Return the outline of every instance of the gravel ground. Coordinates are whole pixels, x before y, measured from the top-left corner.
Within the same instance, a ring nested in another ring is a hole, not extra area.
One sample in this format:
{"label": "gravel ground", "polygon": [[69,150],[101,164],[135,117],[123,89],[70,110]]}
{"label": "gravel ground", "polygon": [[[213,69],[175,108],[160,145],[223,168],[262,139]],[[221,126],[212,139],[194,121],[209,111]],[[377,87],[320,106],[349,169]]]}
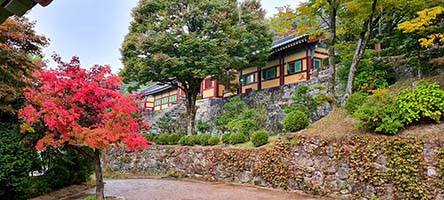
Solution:
{"label": "gravel ground", "polygon": [[[122,197],[127,200],[291,200],[301,200],[328,199],[319,197],[305,195],[294,192],[283,191],[249,186],[215,183],[176,180],[162,179],[117,179],[113,180],[105,180],[105,195],[107,196]],[[83,197],[94,194],[95,189],[93,188],[82,194],[70,199],[83,199]]]}

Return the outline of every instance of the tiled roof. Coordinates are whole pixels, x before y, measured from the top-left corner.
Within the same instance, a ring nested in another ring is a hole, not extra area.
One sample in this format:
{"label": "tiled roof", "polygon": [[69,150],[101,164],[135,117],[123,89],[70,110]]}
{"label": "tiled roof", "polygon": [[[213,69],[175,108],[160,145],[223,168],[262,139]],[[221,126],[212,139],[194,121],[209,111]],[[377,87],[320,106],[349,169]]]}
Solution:
{"label": "tiled roof", "polygon": [[20,16],[24,15],[27,11],[34,7],[37,3],[44,7],[48,5],[53,1],[51,0],[0,0],[0,23],[3,23],[9,16],[14,15]]}
{"label": "tiled roof", "polygon": [[283,46],[287,44],[295,42],[297,43],[301,42],[305,42],[308,38],[309,36],[308,34],[304,34],[302,35],[297,36],[295,35],[291,35],[286,37],[272,42],[272,49],[275,49]]}
{"label": "tiled roof", "polygon": [[168,89],[172,88],[172,86],[168,84],[163,84],[157,83],[155,84],[150,86],[146,88],[139,90],[138,93],[143,95],[145,96],[154,94]]}

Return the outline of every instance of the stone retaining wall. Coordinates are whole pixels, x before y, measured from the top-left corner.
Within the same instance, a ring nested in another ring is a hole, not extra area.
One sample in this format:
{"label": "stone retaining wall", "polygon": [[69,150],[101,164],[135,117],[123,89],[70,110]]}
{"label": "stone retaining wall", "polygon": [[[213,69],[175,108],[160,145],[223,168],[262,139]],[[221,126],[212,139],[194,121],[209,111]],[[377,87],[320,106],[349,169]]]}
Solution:
{"label": "stone retaining wall", "polygon": [[291,139],[278,140],[274,145],[249,150],[223,147],[192,147],[170,146],[151,146],[148,150],[138,153],[126,153],[121,149],[110,149],[103,157],[103,167],[114,171],[121,172],[167,174],[177,177],[199,178],[204,180],[243,183],[290,190],[297,190],[312,194],[325,195],[337,198],[348,199],[444,199],[444,138],[433,136],[434,140],[417,139],[410,137],[366,136],[334,137],[324,138],[315,136],[307,137],[299,136]]}
{"label": "stone retaining wall", "polygon": [[[326,88],[328,83],[328,69],[320,72],[316,77],[310,80],[281,86],[272,88],[264,89],[240,95],[240,96],[248,105],[252,106],[256,104],[264,105],[266,108],[267,121],[265,127],[270,133],[274,134],[281,133],[283,126],[283,121],[286,114],[283,111],[285,107],[291,105],[293,102],[292,98],[295,91],[298,87],[305,86],[318,86]],[[223,104],[229,100],[229,98],[220,98],[216,99],[208,99],[200,100],[196,102],[197,111],[196,116],[196,122],[200,120],[209,123],[211,128],[210,133],[213,135],[220,135],[215,128],[214,122],[216,117],[223,112]],[[161,117],[167,114],[176,118],[181,118],[186,111],[184,103],[179,103],[166,109],[147,116],[149,122],[153,127],[153,132],[159,132],[156,123]],[[329,102],[319,106],[316,112],[310,114],[310,121],[312,122],[316,121],[332,112],[332,107]],[[327,92],[324,90],[313,90],[311,95],[315,95]]]}

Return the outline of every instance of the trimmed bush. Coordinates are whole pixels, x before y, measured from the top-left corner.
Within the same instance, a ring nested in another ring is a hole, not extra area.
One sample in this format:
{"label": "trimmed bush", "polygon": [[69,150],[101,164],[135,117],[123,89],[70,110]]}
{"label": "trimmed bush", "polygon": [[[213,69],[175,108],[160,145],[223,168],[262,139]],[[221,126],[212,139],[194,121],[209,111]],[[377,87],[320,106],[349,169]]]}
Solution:
{"label": "trimmed bush", "polygon": [[168,138],[167,143],[170,145],[174,145],[178,144],[179,141],[181,137],[181,135],[177,134],[170,134]]}
{"label": "trimmed bush", "polygon": [[236,144],[243,143],[248,141],[248,139],[245,135],[244,133],[234,133],[230,135],[229,143],[233,145]]}
{"label": "trimmed bush", "polygon": [[193,146],[196,142],[196,137],[193,135],[186,135],[188,136],[184,136],[179,140],[179,144],[183,146]]}
{"label": "trimmed bush", "polygon": [[366,93],[358,92],[357,93],[353,93],[348,99],[345,104],[345,110],[350,114],[354,114],[358,108],[364,104],[367,100],[368,99],[368,95]]}
{"label": "trimmed bush", "polygon": [[230,142],[231,133],[225,133],[227,134],[223,134],[221,138],[222,143],[225,144],[229,144]]}
{"label": "trimmed bush", "polygon": [[293,112],[288,113],[284,120],[284,128],[288,131],[293,132],[298,131],[303,129],[309,125],[309,120],[308,116],[305,112],[297,110],[291,111]]}
{"label": "trimmed bush", "polygon": [[252,133],[251,140],[254,146],[257,147],[261,146],[268,143],[269,135],[267,131],[261,130],[263,131],[257,131]]}
{"label": "trimmed bush", "polygon": [[204,146],[208,145],[208,140],[212,137],[208,134],[200,134],[196,136],[196,144],[198,144]]}
{"label": "trimmed bush", "polygon": [[169,138],[169,134],[163,133],[159,134],[156,138],[155,136],[154,141],[156,144],[162,145],[164,145],[168,144]]}
{"label": "trimmed bush", "polygon": [[143,136],[148,140],[154,142],[154,141],[156,134],[150,133],[144,133]]}
{"label": "trimmed bush", "polygon": [[212,136],[208,141],[208,145],[214,146],[215,145],[219,144],[220,140],[219,137],[215,136]]}

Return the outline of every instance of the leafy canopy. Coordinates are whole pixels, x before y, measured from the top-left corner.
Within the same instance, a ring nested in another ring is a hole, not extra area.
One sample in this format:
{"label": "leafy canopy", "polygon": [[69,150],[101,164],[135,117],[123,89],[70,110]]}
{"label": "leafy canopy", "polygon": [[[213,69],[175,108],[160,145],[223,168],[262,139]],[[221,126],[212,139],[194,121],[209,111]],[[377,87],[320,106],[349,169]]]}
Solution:
{"label": "leafy canopy", "polygon": [[419,34],[426,35],[418,40],[422,47],[430,47],[436,44],[440,44],[444,43],[444,34],[442,33],[443,29],[442,24],[444,21],[444,7],[440,6],[436,6],[436,7],[425,9],[417,12],[417,17],[413,19],[399,24],[397,27],[407,33],[418,32]]}
{"label": "leafy canopy", "polygon": [[121,50],[125,67],[121,73],[129,82],[135,80],[140,83],[155,81],[167,83],[173,83],[172,78],[178,81],[185,91],[198,88],[202,79],[208,76],[227,82],[235,76],[227,76],[224,72],[229,69],[240,69],[250,66],[261,66],[265,64],[271,44],[271,34],[264,20],[264,12],[258,1],[251,0],[245,1],[238,7],[235,0],[178,0],[148,0],[140,2],[133,13],[134,20],[130,26],[130,31],[126,37]]}
{"label": "leafy canopy", "polygon": [[0,106],[0,113],[16,113],[19,107],[16,102],[17,98],[21,95],[23,87],[29,84],[31,80],[32,73],[40,68],[41,64],[37,58],[41,55],[41,49],[48,44],[48,40],[43,36],[37,35],[33,29],[34,25],[25,18],[10,17],[10,18],[0,25]]}
{"label": "leafy canopy", "polygon": [[118,90],[121,84],[121,78],[111,73],[110,66],[94,66],[88,70],[81,68],[77,57],[73,57],[69,63],[62,62],[60,57],[54,55],[54,60],[59,64],[57,68],[38,71],[33,75],[37,81],[30,87],[26,87],[24,95],[29,104],[19,111],[19,116],[25,119],[27,123],[31,125],[43,122],[46,126],[47,130],[44,137],[37,142],[36,149],[45,150],[47,145],[57,147],[64,145],[78,145],[100,150],[110,146],[110,144],[124,144],[128,150],[146,148],[148,143],[140,133],[142,128],[149,128],[148,124],[144,123],[142,118],[138,116],[139,110],[136,105],[134,97],[120,94]]}

